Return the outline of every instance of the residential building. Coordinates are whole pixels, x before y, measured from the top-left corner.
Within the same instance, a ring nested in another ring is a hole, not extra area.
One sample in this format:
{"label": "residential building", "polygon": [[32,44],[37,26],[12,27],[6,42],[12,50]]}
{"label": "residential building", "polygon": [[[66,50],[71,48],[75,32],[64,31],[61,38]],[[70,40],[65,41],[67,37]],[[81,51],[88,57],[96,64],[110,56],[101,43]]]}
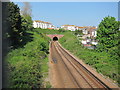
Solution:
{"label": "residential building", "polygon": [[92,41],[91,44],[93,45],[97,45],[99,43],[96,41]]}
{"label": "residential building", "polygon": [[87,29],[88,33],[88,35],[89,33],[91,38],[95,38],[97,35],[97,31],[95,30],[98,30],[94,27],[91,27]]}
{"label": "residential building", "polygon": [[72,25],[62,25],[61,28],[66,30],[70,30],[73,31],[78,30],[78,26]]}
{"label": "residential building", "polygon": [[87,35],[88,33],[88,32],[87,28],[85,28],[82,30],[83,34]]}
{"label": "residential building", "polygon": [[34,28],[38,28],[47,29],[47,28],[54,29],[54,27],[51,23],[42,21],[36,20],[34,21],[33,22],[33,26]]}
{"label": "residential building", "polygon": [[83,30],[87,27],[79,27],[78,25],[78,30]]}
{"label": "residential building", "polygon": [[97,35],[97,30],[96,32],[97,28],[95,27],[84,27],[82,30],[83,34],[91,38],[95,38]]}
{"label": "residential building", "polygon": [[55,30],[59,30],[61,28],[56,27]]}
{"label": "residential building", "polygon": [[79,30],[82,30],[83,34],[81,42],[83,45],[84,46],[90,49],[95,49],[97,44],[98,44],[98,41],[95,39],[97,35],[97,28],[95,27],[79,27]]}

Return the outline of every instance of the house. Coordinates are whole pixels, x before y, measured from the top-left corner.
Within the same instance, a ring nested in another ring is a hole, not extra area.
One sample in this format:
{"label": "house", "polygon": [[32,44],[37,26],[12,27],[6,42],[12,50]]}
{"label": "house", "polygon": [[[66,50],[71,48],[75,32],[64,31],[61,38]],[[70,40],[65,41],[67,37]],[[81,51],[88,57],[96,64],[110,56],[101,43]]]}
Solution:
{"label": "house", "polygon": [[61,28],[56,27],[58,28],[55,28],[55,30],[59,30]]}
{"label": "house", "polygon": [[82,27],[78,26],[78,30],[83,30],[87,27]]}
{"label": "house", "polygon": [[91,43],[91,39],[84,39],[80,42],[83,44],[90,44]]}
{"label": "house", "polygon": [[82,30],[82,33],[86,35],[87,33],[88,35],[87,27],[86,26],[84,27],[78,27],[78,30]]}
{"label": "house", "polygon": [[91,44],[93,45],[97,45],[98,43],[99,42],[92,41]]}
{"label": "house", "polygon": [[84,27],[82,30],[84,35],[86,35],[91,38],[95,38],[97,35],[97,30],[96,32],[97,28],[95,27]]}
{"label": "house", "polygon": [[51,23],[42,21],[36,20],[34,21],[33,22],[33,27],[36,28],[40,28],[45,29],[50,28],[54,29],[54,27]]}
{"label": "house", "polygon": [[97,42],[96,39],[95,39],[97,35],[97,28],[95,27],[86,27],[82,28],[84,27],[79,27],[80,31],[81,29],[84,35],[82,37],[81,43],[82,43],[84,47],[86,47],[90,49],[95,49],[97,44],[98,44],[98,40]]}
{"label": "house", "polygon": [[91,38],[95,38],[97,35],[97,31],[95,30],[98,30],[94,27],[91,27],[87,29],[88,33],[88,35],[89,33]]}
{"label": "house", "polygon": [[78,30],[78,26],[72,25],[62,25],[61,28],[67,30],[73,31]]}
{"label": "house", "polygon": [[86,46],[87,42],[86,40],[82,40],[81,42],[84,46],[85,44]]}
{"label": "house", "polygon": [[82,30],[83,34],[87,35],[88,33],[88,32],[87,28],[85,28]]}

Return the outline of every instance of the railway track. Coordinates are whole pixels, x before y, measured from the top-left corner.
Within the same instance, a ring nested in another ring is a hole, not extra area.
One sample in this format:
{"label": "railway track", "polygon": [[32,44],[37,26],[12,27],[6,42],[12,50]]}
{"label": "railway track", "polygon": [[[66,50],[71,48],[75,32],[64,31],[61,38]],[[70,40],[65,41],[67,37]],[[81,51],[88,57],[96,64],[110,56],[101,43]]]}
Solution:
{"label": "railway track", "polygon": [[[110,90],[111,88],[103,82],[92,73],[88,70],[79,62],[72,56],[63,48],[61,46],[57,41],[52,41],[51,44],[51,49],[52,55],[51,53],[52,60],[54,63],[55,65],[56,63],[56,68],[58,68],[57,70],[59,73],[59,75],[58,75],[61,81],[61,87],[64,88],[71,88],[69,87],[76,88],[90,88],[91,90],[95,88],[100,88],[104,90]],[[63,70],[60,70],[61,69]]]}

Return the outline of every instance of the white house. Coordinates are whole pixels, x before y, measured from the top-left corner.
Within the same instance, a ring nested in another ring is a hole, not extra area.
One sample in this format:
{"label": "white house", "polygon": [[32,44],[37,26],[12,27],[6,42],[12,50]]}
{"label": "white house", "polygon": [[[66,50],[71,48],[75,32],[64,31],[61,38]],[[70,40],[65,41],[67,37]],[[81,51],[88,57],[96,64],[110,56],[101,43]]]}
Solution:
{"label": "white house", "polygon": [[85,36],[86,35],[88,34],[87,27],[86,26],[82,27],[79,27],[78,25],[78,30],[82,30],[82,32]]}
{"label": "white house", "polygon": [[63,25],[60,27],[66,30],[70,30],[73,31],[78,30],[78,27],[74,25]]}
{"label": "white house", "polygon": [[95,30],[93,31],[92,32],[92,36],[95,37],[97,36],[97,31]]}
{"label": "white house", "polygon": [[87,41],[86,40],[82,40],[81,43],[83,44],[87,44]]}
{"label": "white house", "polygon": [[97,30],[96,32],[97,28],[95,27],[85,27],[87,28],[83,28],[82,31],[84,35],[88,35],[88,37],[96,37],[97,35]]}
{"label": "white house", "polygon": [[51,23],[42,21],[36,20],[34,21],[33,22],[33,27],[36,28],[43,28],[41,29],[53,28],[54,30],[54,27]]}
{"label": "white house", "polygon": [[87,29],[84,29],[82,30],[83,34],[88,34],[88,33]]}
{"label": "white house", "polygon": [[98,44],[98,42],[92,41],[91,44],[96,45]]}

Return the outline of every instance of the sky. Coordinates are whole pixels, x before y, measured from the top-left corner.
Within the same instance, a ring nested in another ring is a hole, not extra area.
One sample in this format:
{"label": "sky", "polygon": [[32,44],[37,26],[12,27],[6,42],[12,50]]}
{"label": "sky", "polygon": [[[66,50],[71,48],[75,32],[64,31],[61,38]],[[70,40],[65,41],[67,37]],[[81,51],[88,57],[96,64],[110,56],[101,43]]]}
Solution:
{"label": "sky", "polygon": [[[118,2],[30,2],[30,3],[32,10],[32,19],[35,20],[39,20],[52,23],[54,25],[57,27],[60,27],[61,25],[70,24],[68,25],[85,26],[98,26],[100,22],[101,22],[104,17],[108,16],[112,16],[116,18],[117,20],[118,18]],[[22,2],[15,2],[16,5],[17,3],[20,8],[24,5],[23,4]]]}

